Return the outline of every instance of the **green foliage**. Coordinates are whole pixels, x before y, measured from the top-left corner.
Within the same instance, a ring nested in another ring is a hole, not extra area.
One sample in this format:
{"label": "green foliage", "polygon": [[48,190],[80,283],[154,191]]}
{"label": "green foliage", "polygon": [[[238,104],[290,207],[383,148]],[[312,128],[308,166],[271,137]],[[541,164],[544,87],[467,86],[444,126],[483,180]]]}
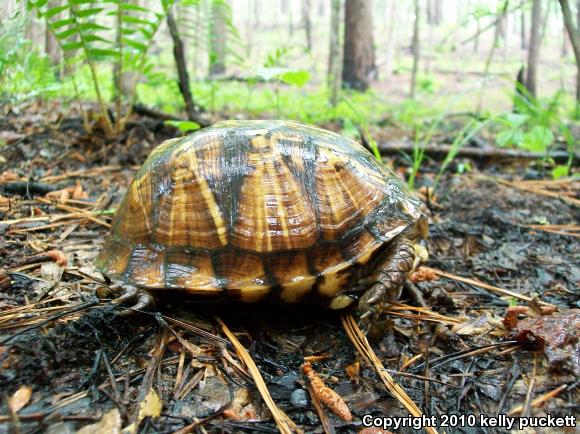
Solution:
{"label": "green foliage", "polygon": [[168,120],[163,123],[166,125],[172,126],[178,129],[183,133],[185,134],[189,132],[197,130],[201,128],[201,126],[197,123],[193,121]]}
{"label": "green foliage", "polygon": [[3,22],[0,28],[0,94],[2,98],[19,99],[27,99],[33,97],[43,97],[56,96],[61,91],[61,86],[55,75],[54,69],[49,60],[46,56],[38,52],[24,36],[25,18],[18,13]]}
{"label": "green foliage", "polygon": [[[63,5],[50,7],[47,0],[27,0],[27,9],[36,11],[38,17],[44,19],[48,28],[56,38],[69,66],[85,62],[89,65],[93,87],[101,109],[101,115],[105,121],[107,133],[111,134],[113,130],[108,116],[97,69],[97,63],[104,61],[117,63],[120,70],[128,68],[142,73],[147,66],[146,55],[157,30],[165,17],[166,10],[173,5],[173,0],[159,0],[163,12],[157,12],[135,4],[130,0],[102,0],[98,2],[90,0],[69,0]],[[100,24],[108,21],[107,16],[116,16],[116,27]],[[117,130],[121,128],[127,117],[122,118],[120,111],[117,115]],[[78,100],[82,99],[72,74],[71,77]],[[112,32],[118,36],[115,41],[111,39]]]}
{"label": "green foliage", "polygon": [[569,171],[576,142],[569,128],[564,124],[561,100],[562,92],[557,92],[548,102],[543,102],[532,96],[524,86],[518,83],[516,93],[514,97],[514,112],[501,115],[497,119],[499,130],[496,136],[496,144],[502,147],[515,146],[533,152],[546,155],[555,142],[557,135],[561,135],[567,144],[567,149],[570,156],[566,171],[558,166],[552,172],[554,178],[565,176]]}
{"label": "green foliage", "polygon": [[378,161],[382,161],[379,149],[377,144],[370,133],[367,122],[360,114],[354,106],[345,98],[343,99],[352,111],[355,116],[355,120],[358,125],[358,129],[360,129],[364,134],[367,141],[370,146],[374,156]]}
{"label": "green foliage", "polygon": [[441,165],[437,175],[436,176],[433,185],[433,191],[435,191],[440,181],[441,177],[456,156],[461,147],[468,143],[474,135],[487,125],[494,121],[493,119],[489,119],[482,121],[477,119],[473,119],[469,122],[468,122],[459,134],[455,138],[451,145],[451,148]]}

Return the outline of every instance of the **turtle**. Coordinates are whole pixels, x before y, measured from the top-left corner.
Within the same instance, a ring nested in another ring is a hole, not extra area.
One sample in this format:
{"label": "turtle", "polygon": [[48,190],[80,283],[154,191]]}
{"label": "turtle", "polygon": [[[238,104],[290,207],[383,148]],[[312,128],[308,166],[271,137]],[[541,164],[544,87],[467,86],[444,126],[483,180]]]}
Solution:
{"label": "turtle", "polygon": [[356,302],[362,321],[377,317],[383,302],[399,297],[405,278],[426,258],[427,220],[420,201],[392,171],[354,140],[320,128],[295,121],[259,120],[234,120],[220,122],[184,137],[168,140],[156,147],[135,175],[112,221],[112,234],[97,257],[95,267],[124,290],[115,302],[135,302],[134,309],[140,310],[165,293],[176,292],[204,301],[233,300],[250,303],[313,303],[335,309],[342,309]]}

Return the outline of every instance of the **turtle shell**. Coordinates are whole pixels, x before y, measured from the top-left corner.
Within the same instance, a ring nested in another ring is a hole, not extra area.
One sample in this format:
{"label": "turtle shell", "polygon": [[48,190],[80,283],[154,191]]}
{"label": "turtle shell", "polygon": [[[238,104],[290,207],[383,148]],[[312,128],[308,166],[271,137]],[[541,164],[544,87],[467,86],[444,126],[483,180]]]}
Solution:
{"label": "turtle shell", "polygon": [[362,269],[386,244],[421,219],[420,203],[398,178],[358,143],[332,132],[292,121],[226,121],[183,138],[166,141],[155,149],[135,176],[113,220],[112,235],[97,258],[96,265],[106,275],[132,285],[153,290],[179,290],[202,296],[227,296],[250,302],[272,295],[285,302],[296,302],[310,298],[330,299],[359,278]]}

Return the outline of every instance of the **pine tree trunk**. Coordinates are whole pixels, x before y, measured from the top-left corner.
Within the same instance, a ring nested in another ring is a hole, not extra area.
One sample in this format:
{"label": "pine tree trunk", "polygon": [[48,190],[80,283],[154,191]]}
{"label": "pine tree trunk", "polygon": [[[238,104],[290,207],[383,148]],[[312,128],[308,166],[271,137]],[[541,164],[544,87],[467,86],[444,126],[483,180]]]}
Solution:
{"label": "pine tree trunk", "polygon": [[372,0],[346,0],[345,7],[345,27],[344,46],[343,69],[342,73],[343,85],[357,90],[364,91],[369,87],[369,80],[375,68],[372,17]]}
{"label": "pine tree trunk", "polygon": [[398,25],[397,21],[397,17],[398,13],[397,8],[398,0],[390,0],[390,5],[389,16],[384,20],[388,22],[387,45],[385,67],[385,77],[386,79],[390,78],[393,70],[393,60],[395,56],[396,46],[397,48],[398,35],[395,31],[395,27]]}
{"label": "pine tree trunk", "polygon": [[540,46],[541,14],[541,0],[533,0],[531,21],[530,28],[530,34],[527,67],[526,86],[531,95],[535,97],[537,96],[537,70]]}
{"label": "pine tree trunk", "polygon": [[[576,119],[580,118],[580,9],[578,11],[577,24],[575,25],[568,0],[559,0],[560,6],[562,11],[564,22],[574,53],[577,69],[576,92],[576,110],[575,117]],[[579,9],[580,7],[580,0],[579,0],[577,5]]]}
{"label": "pine tree trunk", "polygon": [[327,85],[330,92],[330,102],[333,107],[336,106],[341,83],[341,73],[340,69],[341,65],[340,58],[340,24],[342,5],[342,0],[331,0],[331,15],[330,34],[329,57],[327,75]]}
{"label": "pine tree trunk", "polygon": [[310,17],[311,0],[302,0],[302,16],[306,39],[306,45],[308,52],[312,51],[312,29]]}
{"label": "pine tree trunk", "polygon": [[212,19],[210,27],[210,44],[209,75],[212,76],[224,74],[226,70],[225,62],[226,54],[226,40],[227,36],[226,15],[226,6],[220,2],[213,1],[212,4],[211,11]]}
{"label": "pine tree trunk", "polygon": [[419,0],[414,0],[414,15],[415,13],[413,36],[412,42],[413,56],[413,65],[411,81],[411,87],[410,92],[411,98],[415,98],[416,92],[416,85],[418,69],[418,66],[420,58],[420,34],[419,36],[420,28],[420,7]]}
{"label": "pine tree trunk", "polygon": [[[47,26],[45,32],[45,51],[48,57],[53,65],[58,65],[60,62],[62,57],[60,48],[56,39],[52,33]],[[60,7],[61,1],[59,0],[53,0],[48,2],[48,7],[51,8]],[[55,19],[59,16],[57,15]]]}
{"label": "pine tree trunk", "polygon": [[520,38],[521,43],[520,44],[521,49],[526,50],[528,47],[527,36],[526,21],[526,17],[525,12],[522,7],[520,10],[521,17]]}

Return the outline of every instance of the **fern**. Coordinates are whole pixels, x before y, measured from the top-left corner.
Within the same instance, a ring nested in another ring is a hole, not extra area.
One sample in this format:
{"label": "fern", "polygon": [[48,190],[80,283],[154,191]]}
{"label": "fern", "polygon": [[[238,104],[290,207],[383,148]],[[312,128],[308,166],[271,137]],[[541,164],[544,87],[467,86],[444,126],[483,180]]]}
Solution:
{"label": "fern", "polygon": [[[69,63],[86,62],[90,68],[92,81],[104,122],[107,135],[122,129],[131,112],[131,108],[134,104],[136,91],[135,86],[131,89],[130,97],[131,105],[123,118],[120,112],[120,95],[117,95],[117,114],[114,128],[109,118],[106,104],[102,96],[96,65],[101,61],[116,62],[123,68],[133,69],[140,75],[146,66],[146,55],[157,31],[165,16],[168,7],[172,5],[174,0],[160,0],[162,12],[155,12],[145,7],[133,4],[132,0],[66,0],[66,4],[54,7],[48,7],[48,0],[28,0],[27,5],[29,9],[36,11],[39,17],[45,20],[48,28],[54,35],[61,49],[67,56]],[[71,78],[79,100],[78,88],[72,74]],[[116,25],[108,24],[113,21],[110,17],[116,17]],[[111,35],[117,33],[116,41],[111,40]],[[66,13],[67,17],[60,17]]]}

